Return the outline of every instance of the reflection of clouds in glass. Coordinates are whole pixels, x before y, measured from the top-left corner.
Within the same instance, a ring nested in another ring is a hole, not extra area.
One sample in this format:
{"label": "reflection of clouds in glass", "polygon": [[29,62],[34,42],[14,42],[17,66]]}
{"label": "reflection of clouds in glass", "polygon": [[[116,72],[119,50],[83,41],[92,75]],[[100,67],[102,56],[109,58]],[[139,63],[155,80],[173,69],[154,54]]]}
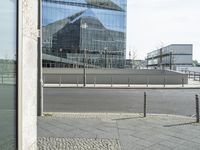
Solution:
{"label": "reflection of clouds in glass", "polygon": [[1,53],[0,55],[0,59],[15,59],[16,55],[16,50],[12,49],[0,49]]}
{"label": "reflection of clouds in glass", "polygon": [[[59,4],[42,2],[42,10],[43,26],[45,26],[49,24],[73,15],[81,11],[85,11],[84,12],[81,16],[76,17],[75,21],[76,20],[77,20],[82,16],[88,16],[97,18],[106,28],[111,30],[124,32],[125,26],[126,26],[125,21],[125,13],[122,11],[117,11],[105,9],[87,8],[84,7],[80,5],[74,6],[70,5],[63,5]],[[77,0],[75,0],[77,4],[77,1],[81,2],[83,1]],[[120,3],[124,3],[124,0],[123,1],[119,1]],[[71,0],[66,0],[69,1],[73,1]],[[114,0],[117,1],[119,0]]]}
{"label": "reflection of clouds in glass", "polygon": [[10,0],[11,2],[16,3],[16,0]]}
{"label": "reflection of clouds in glass", "polygon": [[0,19],[2,23],[0,25],[0,34],[1,32],[0,39],[0,43],[1,41],[0,48],[0,59],[5,58],[11,59],[15,58],[16,50],[16,0],[10,0],[8,1],[4,1],[4,3],[1,3],[0,8]]}

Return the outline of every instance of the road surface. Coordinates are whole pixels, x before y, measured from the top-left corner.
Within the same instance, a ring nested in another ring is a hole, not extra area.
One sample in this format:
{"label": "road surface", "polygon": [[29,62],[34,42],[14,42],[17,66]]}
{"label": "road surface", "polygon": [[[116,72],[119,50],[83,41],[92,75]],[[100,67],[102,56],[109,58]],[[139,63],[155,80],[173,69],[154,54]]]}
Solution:
{"label": "road surface", "polygon": [[143,112],[143,103],[144,91],[148,92],[147,93],[147,113],[154,113],[169,114],[180,115],[191,116],[195,114],[195,94],[200,94],[200,90],[196,89],[190,89],[192,90],[184,89],[149,89],[145,90],[141,89],[105,89],[71,88],[44,88],[44,111],[47,112],[114,112],[121,113],[119,112],[139,113]]}

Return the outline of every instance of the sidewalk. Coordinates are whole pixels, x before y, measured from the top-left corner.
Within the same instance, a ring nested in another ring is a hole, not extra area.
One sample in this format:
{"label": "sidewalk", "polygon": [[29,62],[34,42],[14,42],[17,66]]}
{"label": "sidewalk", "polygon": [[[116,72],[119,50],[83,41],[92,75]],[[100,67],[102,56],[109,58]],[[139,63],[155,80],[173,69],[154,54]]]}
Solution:
{"label": "sidewalk", "polygon": [[148,115],[147,118],[142,118],[140,114],[132,114],[98,113],[56,113],[52,114],[49,114],[44,117],[38,117],[38,150],[49,150],[53,149],[60,150],[116,150],[170,150],[200,150],[200,124],[196,123],[194,118],[184,117],[180,116],[166,115]]}

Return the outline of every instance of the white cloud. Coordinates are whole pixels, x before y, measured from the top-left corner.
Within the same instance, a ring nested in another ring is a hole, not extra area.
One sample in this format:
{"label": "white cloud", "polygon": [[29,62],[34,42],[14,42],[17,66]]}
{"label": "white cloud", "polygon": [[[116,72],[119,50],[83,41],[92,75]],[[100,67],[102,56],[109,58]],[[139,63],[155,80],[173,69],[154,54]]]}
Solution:
{"label": "white cloud", "polygon": [[200,60],[200,13],[199,9],[200,5],[200,0],[128,0],[128,14],[127,18],[128,24],[127,35],[128,39],[127,46],[128,51],[136,48],[138,54],[137,55],[139,59],[144,59],[146,53],[157,48],[162,42],[166,45],[176,43],[189,43],[194,44],[194,59]]}

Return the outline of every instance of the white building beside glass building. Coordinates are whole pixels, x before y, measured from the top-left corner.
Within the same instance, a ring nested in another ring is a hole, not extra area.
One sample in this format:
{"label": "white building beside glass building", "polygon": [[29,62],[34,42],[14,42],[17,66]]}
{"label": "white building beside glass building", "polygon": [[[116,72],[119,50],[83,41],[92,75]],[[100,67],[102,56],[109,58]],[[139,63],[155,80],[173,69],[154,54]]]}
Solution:
{"label": "white building beside glass building", "polygon": [[147,67],[153,69],[151,68],[158,69],[170,69],[179,71],[187,69],[187,68],[192,66],[193,50],[193,45],[191,44],[172,44],[170,45],[151,52],[147,54]]}

